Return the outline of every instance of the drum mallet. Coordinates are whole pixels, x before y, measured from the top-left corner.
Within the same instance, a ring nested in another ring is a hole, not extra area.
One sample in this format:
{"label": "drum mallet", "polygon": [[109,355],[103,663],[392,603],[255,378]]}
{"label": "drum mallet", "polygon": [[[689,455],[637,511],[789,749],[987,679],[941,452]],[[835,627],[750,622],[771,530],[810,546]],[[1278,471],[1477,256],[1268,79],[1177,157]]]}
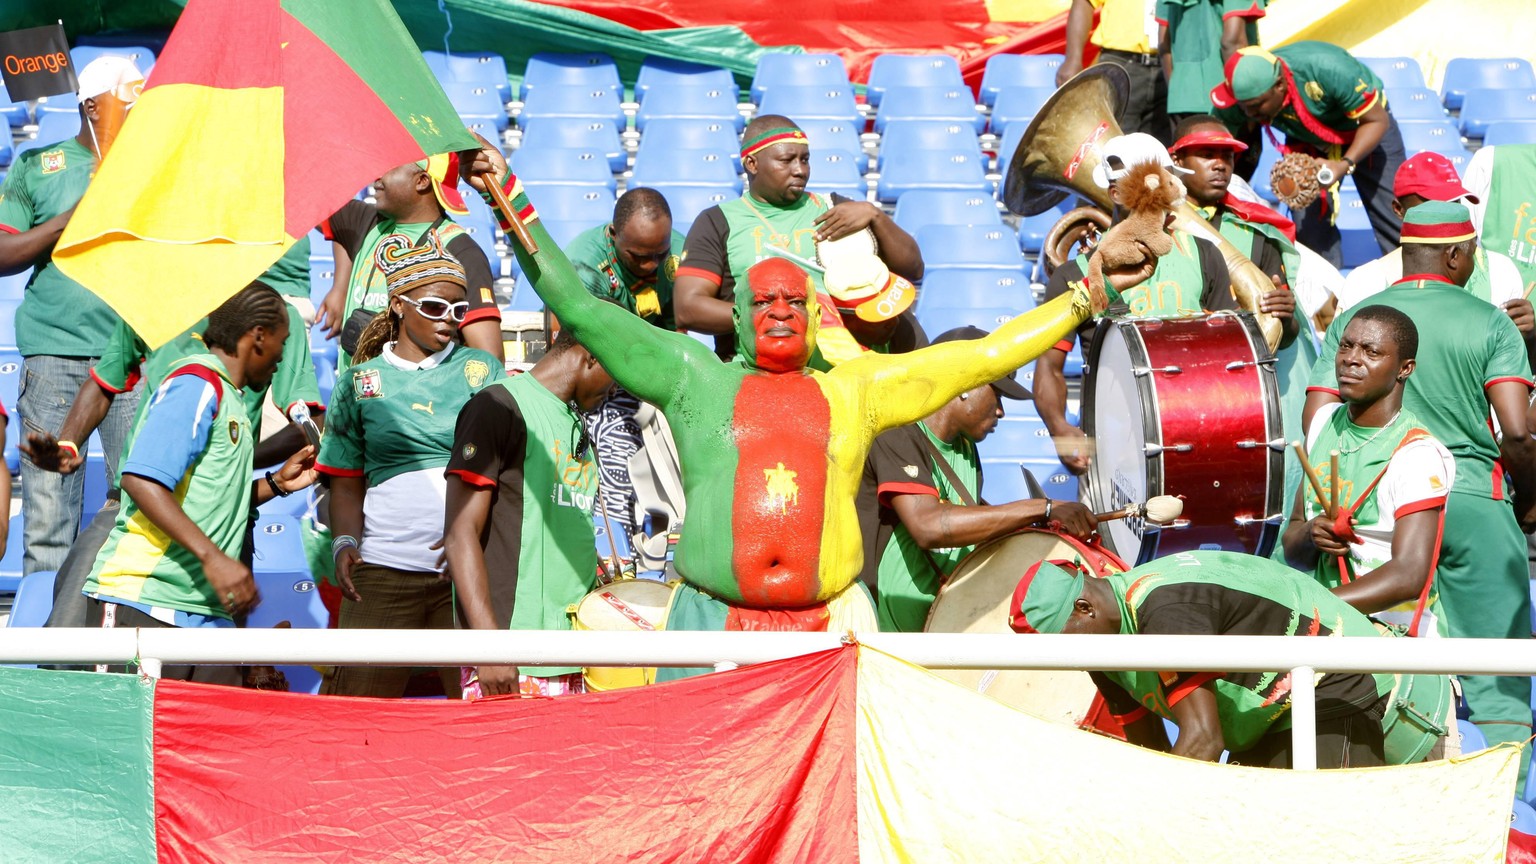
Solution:
{"label": "drum mallet", "polygon": [[1183,503],[1181,499],[1174,496],[1162,495],[1153,497],[1143,504],[1133,503],[1117,510],[1095,515],[1097,522],[1115,521],[1119,519],[1140,517],[1157,524],[1167,524],[1172,522],[1182,514]]}
{"label": "drum mallet", "polygon": [[1325,509],[1326,515],[1333,519],[1335,514],[1330,505],[1331,497],[1325,494],[1320,481],[1309,461],[1304,445],[1301,441],[1296,441],[1291,443],[1298,456],[1305,475],[1321,507]]}

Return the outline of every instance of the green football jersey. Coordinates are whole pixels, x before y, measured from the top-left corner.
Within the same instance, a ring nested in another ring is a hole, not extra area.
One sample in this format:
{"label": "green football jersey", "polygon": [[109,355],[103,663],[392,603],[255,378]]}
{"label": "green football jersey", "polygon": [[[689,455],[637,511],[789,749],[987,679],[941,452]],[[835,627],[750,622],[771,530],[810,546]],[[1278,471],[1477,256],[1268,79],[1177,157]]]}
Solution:
{"label": "green football jersey", "polygon": [[[23,356],[46,355],[73,357],[98,357],[119,318],[102,299],[60,271],[48,254],[36,261],[16,316],[15,327],[18,349]],[[27,231],[74,207],[80,201],[94,173],[96,161],[94,154],[72,137],[53,146],[31,150],[18,157],[0,187],[0,229],[16,233]]]}
{"label": "green football jersey", "polygon": [[671,252],[662,265],[653,284],[644,283],[623,266],[606,223],[594,227],[578,235],[564,250],[567,256],[578,269],[587,290],[595,296],[613,300],[649,322],[666,329],[676,329],[673,308],[673,283],[684,244],[684,237],[677,230],[671,233]]}

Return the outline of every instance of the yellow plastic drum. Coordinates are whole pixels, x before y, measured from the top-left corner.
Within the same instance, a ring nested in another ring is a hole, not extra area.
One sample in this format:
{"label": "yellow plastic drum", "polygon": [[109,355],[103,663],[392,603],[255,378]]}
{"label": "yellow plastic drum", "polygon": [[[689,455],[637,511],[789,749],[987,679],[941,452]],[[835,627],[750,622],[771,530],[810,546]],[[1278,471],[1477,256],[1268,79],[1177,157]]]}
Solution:
{"label": "yellow plastic drum", "polygon": [[[651,580],[627,579],[602,586],[586,595],[570,612],[573,630],[620,631],[648,631],[664,629],[672,586]],[[605,691],[641,686],[655,682],[655,668],[629,667],[588,667],[582,671],[588,691]]]}

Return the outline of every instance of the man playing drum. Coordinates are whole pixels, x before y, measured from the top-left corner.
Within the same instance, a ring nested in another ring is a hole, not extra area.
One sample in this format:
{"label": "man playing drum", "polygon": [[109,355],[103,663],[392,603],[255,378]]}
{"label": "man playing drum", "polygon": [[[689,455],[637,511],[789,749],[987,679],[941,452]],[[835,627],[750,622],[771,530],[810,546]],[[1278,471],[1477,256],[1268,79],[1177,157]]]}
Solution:
{"label": "man playing drum", "polygon": [[[943,344],[896,356],[868,352],[825,373],[807,370],[821,316],[808,273],[784,258],[769,258],[751,266],[733,307],[742,359],[725,365],[691,337],[657,329],[585,292],[568,261],[545,232],[515,177],[505,176],[512,214],[524,223],[538,249],[515,243],[519,260],[540,296],[625,388],[662,409],[670,421],[680,457],[689,512],[676,553],[676,567],[683,579],[668,614],[668,629],[745,629],[816,630],[873,627],[874,617],[866,594],[854,585],[862,566],[863,544],[853,500],[871,443],[876,434],[931,414],[959,394],[1005,376],[1072,331],[1096,310],[1087,286],[1015,318],[984,340]],[[472,184],[484,189],[481,171],[501,176],[506,164],[499,151],[488,145],[466,164]],[[1148,262],[1134,271],[1110,276],[1116,290],[1146,279],[1153,266]]]}
{"label": "man playing drum", "polygon": [[[473,396],[459,412],[447,474],[444,542],[448,568],[462,614],[470,629],[570,630],[567,608],[593,588],[598,564],[592,514],[598,487],[594,456],[579,413],[589,412],[606,400],[614,381],[567,328],[528,373],[495,382]],[[580,669],[479,666],[476,681],[465,680],[465,698],[516,693],[551,696],[584,691]],[[613,303],[591,298],[644,327],[652,326]]]}
{"label": "man playing drum", "polygon": [[[977,545],[1037,523],[1051,523],[1080,540],[1092,534],[1097,524],[1090,510],[1077,502],[1031,499],[996,505],[981,503],[982,474],[976,444],[988,437],[1004,414],[1001,397],[1025,400],[1031,395],[1011,374],[961,393],[925,419],[883,433],[875,439],[865,466],[857,504],[865,546],[862,580],[874,596],[879,627],[882,631],[921,632],[935,597],[954,569]],[[932,344],[984,338],[988,332],[974,327],[959,327],[939,335]]]}
{"label": "man playing drum", "polygon": [[[1410,635],[1418,635],[1425,608],[1432,608],[1431,585],[1444,522],[1445,504],[1456,474],[1453,457],[1402,404],[1404,384],[1414,372],[1419,332],[1409,317],[1390,306],[1369,305],[1359,309],[1343,332],[1335,359],[1335,374],[1342,403],[1325,404],[1314,417],[1307,443],[1312,475],[1327,478],[1321,489],[1298,489],[1297,504],[1284,539],[1287,561],[1314,569],[1315,578],[1359,611],[1408,626]],[[1423,632],[1435,633],[1434,616],[1431,612]],[[1402,621],[1399,606],[1411,610]],[[1325,488],[1330,499],[1318,497]]]}
{"label": "man playing drum", "polygon": [[[1159,259],[1151,279],[1123,293],[1123,303],[1111,306],[1107,315],[1170,318],[1238,308],[1230,289],[1229,271],[1219,251],[1209,242],[1178,229],[1170,231],[1174,241],[1173,251]],[[1067,423],[1064,365],[1074,339],[1069,335],[1043,354],[1036,366],[1035,399],[1038,411],[1055,440],[1062,463],[1075,474],[1085,473],[1091,458],[1082,430]],[[1116,181],[1126,176],[1134,165],[1151,162],[1161,164],[1174,174],[1187,175],[1191,172],[1174,164],[1166,149],[1149,135],[1132,133],[1111,139],[1102,146],[1103,162],[1095,170],[1094,179],[1117,204],[1115,222],[1123,218]],[[1086,255],[1065,263],[1055,270],[1045,292],[1047,300],[1068,292],[1084,279],[1088,266]],[[1263,311],[1277,313],[1294,307],[1288,291],[1281,297],[1264,296]],[[1086,348],[1093,332],[1093,322],[1085,322],[1076,333]],[[1294,319],[1287,318],[1287,332],[1294,336]]]}
{"label": "man playing drum", "polygon": [[[1015,590],[1011,626],[1018,633],[1317,636],[1380,636],[1370,620],[1319,585],[1281,564],[1241,553],[1197,551],[1157,559],[1122,573],[1092,579],[1070,560],[1043,561],[1028,570]],[[1288,769],[1291,761],[1290,673],[1113,671],[1090,673],[1112,712],[1119,718],[1131,743],[1180,756],[1215,762],[1226,749],[1232,764]],[[1387,764],[1383,723],[1395,681],[1391,674],[1327,673],[1317,679],[1317,761],[1320,768],[1363,767]],[[1178,741],[1170,746],[1162,718],[1179,727]]]}
{"label": "man playing drum", "polygon": [[[1441,612],[1440,631],[1450,637],[1531,638],[1528,573],[1522,529],[1536,525],[1536,442],[1530,438],[1526,413],[1531,387],[1524,343],[1507,313],[1463,289],[1472,271],[1476,238],[1467,207],[1457,203],[1427,202],[1404,214],[1402,258],[1406,278],[1374,296],[1371,302],[1404,311],[1419,332],[1417,366],[1404,387],[1403,403],[1455,457],[1456,475],[1446,507],[1444,534],[1436,576]],[[1472,721],[1478,724],[1490,743],[1525,740],[1531,734],[1530,679],[1525,677],[1463,677],[1462,682]],[[1314,368],[1305,417],[1309,428],[1318,409],[1341,400],[1335,370],[1319,363]],[[1356,310],[1346,310],[1330,325],[1321,354],[1333,357]],[[1488,425],[1490,405],[1503,433],[1497,440]],[[1506,471],[1514,484],[1507,489]]]}

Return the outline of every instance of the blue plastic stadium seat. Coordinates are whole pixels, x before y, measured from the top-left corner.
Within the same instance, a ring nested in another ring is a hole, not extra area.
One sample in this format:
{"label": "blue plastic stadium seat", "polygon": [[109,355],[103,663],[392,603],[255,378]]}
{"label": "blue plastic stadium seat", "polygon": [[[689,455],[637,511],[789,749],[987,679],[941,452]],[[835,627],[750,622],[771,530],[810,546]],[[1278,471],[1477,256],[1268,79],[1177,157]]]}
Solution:
{"label": "blue plastic stadium seat", "polygon": [[13,102],[2,84],[0,84],[0,115],[12,129],[18,129],[30,122],[30,112],[25,102],[19,103]]}
{"label": "blue plastic stadium seat", "polygon": [[47,146],[75,137],[79,133],[81,128],[78,112],[55,112],[42,114],[39,119],[36,139],[39,144]]}
{"label": "blue plastic stadium seat", "polygon": [[923,227],[930,224],[980,225],[997,225],[1003,222],[996,202],[992,197],[960,191],[915,190],[904,194],[897,201],[894,216],[896,223],[910,234],[915,235]]}
{"label": "blue plastic stadium seat", "polygon": [[854,154],[861,174],[869,169],[869,158],[863,149],[861,138],[863,121],[828,120],[822,119],[801,120],[797,118],[796,122],[805,134],[813,153],[820,149],[832,149]]}
{"label": "blue plastic stadium seat", "polygon": [[74,93],[68,93],[39,98],[36,102],[35,113],[40,122],[45,114],[51,113],[78,114],[79,104],[78,100]]}
{"label": "blue plastic stadium seat", "polygon": [[650,121],[664,119],[685,119],[699,121],[729,123],[739,131],[746,123],[738,107],[739,93],[733,84],[730,88],[711,87],[706,85],[681,85],[656,89],[638,109],[635,118],[635,126],[643,135]]}
{"label": "blue plastic stadium seat", "polygon": [[9,166],[14,158],[12,143],[9,135],[0,135],[0,167]]}
{"label": "blue plastic stadium seat", "polygon": [[616,181],[605,155],[595,150],[537,150],[519,149],[513,153],[510,162],[512,171],[525,182],[542,186],[549,185],[600,186],[612,190],[616,189]]}
{"label": "blue plastic stadium seat", "polygon": [[933,86],[947,88],[964,88],[965,84],[957,61],[953,56],[946,54],[881,54],[874,59],[868,78],[867,101],[874,106],[879,106],[886,91],[891,87],[904,86]]}
{"label": "blue plastic stadium seat", "polygon": [[1014,122],[1007,125],[1000,135],[996,153],[997,169],[1000,174],[1006,178],[1009,164],[1016,151],[1025,131],[1027,131],[1028,124],[1023,122]]}
{"label": "blue plastic stadium seat", "polygon": [[[1383,86],[1389,90],[1396,88],[1421,88],[1426,86],[1422,69],[1415,58],[1405,57],[1377,57],[1373,58],[1361,57],[1357,59],[1373,71],[1383,81]],[[1389,101],[1389,106],[1395,110],[1396,106]]]}
{"label": "blue plastic stadium seat", "polygon": [[24,294],[25,287],[33,270],[29,269],[7,276],[0,276],[0,300],[21,300]]}
{"label": "blue plastic stadium seat", "polygon": [[112,481],[99,437],[93,433],[88,445],[85,461],[80,470],[84,479],[80,527],[83,531],[105,504]]}
{"label": "blue plastic stadium seat", "polygon": [[766,91],[779,86],[837,85],[848,86],[849,79],[845,63],[840,55],[827,53],[811,54],[765,53],[759,56],[750,90],[753,103],[760,103]]}
{"label": "blue plastic stadium seat", "polygon": [[974,326],[991,332],[1014,317],[1021,311],[1017,307],[1005,306],[985,306],[951,305],[936,297],[933,303],[925,306],[918,318],[925,332],[932,338],[954,328],[965,326]]}
{"label": "blue plastic stadium seat", "polygon": [[1500,89],[1480,88],[1467,91],[1462,105],[1459,122],[1462,133],[1469,138],[1483,138],[1490,123],[1500,121],[1536,121],[1536,88],[1522,89]]}
{"label": "blue plastic stadium seat", "polygon": [[891,203],[907,192],[920,189],[941,190],[959,190],[990,195],[993,190],[986,178],[983,157],[978,153],[967,153],[919,150],[914,152],[883,153],[876,197],[882,202]]}
{"label": "blue plastic stadium seat", "polygon": [[1443,122],[1407,122],[1399,124],[1406,153],[1411,154],[1426,150],[1440,152],[1452,148],[1465,148],[1459,129],[1455,124],[1448,120]]}
{"label": "blue plastic stadium seat", "polygon": [[600,187],[531,184],[524,184],[530,200],[536,207],[541,217],[563,221],[585,221],[595,225],[610,220],[616,200],[613,190]]}
{"label": "blue plastic stadium seat", "polygon": [[22,435],[22,428],[18,420],[18,398],[22,364],[22,357],[14,348],[6,351],[0,351],[0,401],[4,406],[8,416],[4,454],[7,469],[13,474],[20,473],[20,456],[18,445]]}
{"label": "blue plastic stadium seat", "polygon": [[1536,75],[1529,60],[1517,58],[1455,58],[1447,63],[1441,83],[1442,101],[1449,110],[1459,110],[1467,93],[1472,90],[1484,88],[1507,89],[1536,89]]}
{"label": "blue plastic stadium seat", "polygon": [[0,300],[0,352],[13,351],[16,347],[15,316],[21,300]]}
{"label": "blue plastic stadium seat", "polygon": [[978,444],[979,455],[985,460],[1030,458],[1037,459],[1057,459],[1057,454],[1051,436],[1042,419],[1032,409],[1032,402],[1009,401],[1003,403],[1005,416],[990,435]]}
{"label": "blue plastic stadium seat", "polygon": [[1362,200],[1352,182],[1341,184],[1341,206],[1337,222],[1341,237],[1341,251],[1344,266],[1353,268],[1380,257],[1382,253],[1371,225]]}
{"label": "blue plastic stadium seat", "polygon": [[867,184],[859,170],[857,157],[853,154],[843,151],[828,149],[824,150],[813,150],[810,154],[810,177],[807,190],[821,194],[838,194],[858,200],[865,200],[867,196]]}
{"label": "blue plastic stadium seat", "polygon": [[1030,491],[1022,471],[1028,470],[1051,500],[1077,501],[1078,478],[1071,474],[1054,456],[1044,458],[1024,459],[1020,458],[982,459],[981,464],[983,473],[982,494],[988,503],[999,504],[1031,498]]}
{"label": "blue plastic stadium seat", "polygon": [[1518,800],[1513,803],[1511,815],[1511,829],[1527,835],[1536,835],[1536,812],[1528,802]]}
{"label": "blue plastic stadium seat", "polygon": [[607,156],[610,170],[618,174],[627,167],[627,157],[621,136],[622,125],[606,118],[545,117],[541,118],[527,118],[523,124],[522,149],[576,149],[599,151]]}
{"label": "blue plastic stadium seat", "polygon": [[757,114],[762,115],[775,114],[789,117],[803,127],[807,120],[832,120],[862,124],[851,83],[843,82],[814,85],[787,85],[777,86],[764,93]]}
{"label": "blue plastic stadium seat", "polygon": [[1389,87],[1385,90],[1392,115],[1399,123],[1428,121],[1433,122],[1444,122],[1449,119],[1441,103],[1438,93],[1425,87]]}
{"label": "blue plastic stadium seat", "polygon": [[564,249],[581,233],[592,227],[591,223],[579,221],[541,220],[545,227],[558,246]]}
{"label": "blue plastic stadium seat", "polygon": [[946,307],[959,309],[1008,308],[1024,311],[1035,306],[1029,280],[1023,271],[960,269],[927,266],[916,304],[916,313],[921,320],[931,309]]}
{"label": "blue plastic stadium seat", "polygon": [[650,187],[655,188],[667,201],[672,214],[674,229],[685,236],[692,224],[704,210],[738,197],[740,193],[731,186],[709,187],[687,185],[655,184]]}
{"label": "blue plastic stadium seat", "polygon": [[486,255],[494,276],[499,274],[499,259],[496,247],[497,222],[489,206],[477,195],[465,196],[465,202],[470,212],[466,216],[455,216],[455,221]]}
{"label": "blue plastic stadium seat", "polygon": [[[334,260],[312,256],[309,261],[310,269],[310,299],[318,306],[334,286],[335,270]],[[326,246],[331,245],[327,241]]]}
{"label": "blue plastic stadium seat", "polygon": [[982,102],[990,107],[995,105],[1000,92],[1005,88],[1016,86],[1055,89],[1056,72],[1065,60],[1062,54],[993,54],[986,63],[981,86]]}
{"label": "blue plastic stadium seat", "polygon": [[43,627],[51,613],[56,573],[52,571],[38,571],[23,577],[18,586],[7,627]]}
{"label": "blue plastic stadium seat", "polygon": [[620,98],[619,91],[597,86],[582,86],[559,84],[544,84],[527,94],[518,124],[527,128],[529,123],[547,118],[562,117],[593,118],[611,120],[616,128],[622,131],[627,125]]}
{"label": "blue plastic stadium seat", "polygon": [[728,89],[736,86],[734,77],[730,71],[722,68],[657,57],[647,57],[641,66],[635,87],[636,101],[643,103],[650,90],[669,87],[702,85],[715,88]]}
{"label": "blue plastic stadium seat", "polygon": [[336,377],[336,359],[334,354],[328,357],[312,354],[312,361],[315,369],[318,387],[323,404],[330,405]]}
{"label": "blue plastic stadium seat", "polygon": [[574,87],[578,89],[601,89],[611,91],[616,100],[621,99],[623,90],[617,66],[612,58],[605,54],[593,52],[589,53],[538,53],[530,57],[526,67],[519,95],[526,102],[537,89],[548,87]]}
{"label": "blue plastic stadium seat", "polygon": [[503,103],[494,86],[484,83],[447,81],[440,83],[460,117],[466,125],[481,124],[491,126],[498,132],[506,130],[510,122]]}
{"label": "blue plastic stadium seat", "polygon": [[1006,270],[1012,272],[1022,271],[1024,264],[1014,229],[1005,225],[980,226],[946,225],[926,225],[917,234],[918,245],[922,251],[926,268],[937,268]]}
{"label": "blue plastic stadium seat", "polygon": [[338,355],[338,340],[326,336],[324,327],[310,327],[309,343],[312,360],[316,358],[327,358],[334,361]]}
{"label": "blue plastic stadium seat", "polygon": [[19,512],[9,518],[9,539],[3,557],[0,557],[0,594],[17,592],[22,578],[22,573],[24,545],[22,541],[23,535],[23,517]]}
{"label": "blue plastic stadium seat", "polygon": [[740,169],[740,141],[738,131],[732,122],[717,120],[679,119],[659,118],[649,123],[640,138],[638,153],[650,153],[669,154],[684,150],[699,150],[712,152],[731,158],[733,167]]}
{"label": "blue plastic stadium seat", "polygon": [[875,119],[875,131],[883,133],[891,121],[939,121],[969,125],[977,135],[985,128],[986,117],[977,109],[971,90],[963,86],[954,87],[902,85],[889,87],[884,94]]}
{"label": "blue plastic stadium seat", "polygon": [[728,186],[738,191],[742,188],[742,180],[731,160],[727,155],[705,150],[680,150],[663,154],[653,151],[637,155],[631,183],[639,186],[672,185],[694,185],[714,188]]}
{"label": "blue plastic stadium seat", "polygon": [[994,105],[991,120],[991,131],[997,134],[1005,132],[1007,128],[1015,125],[1026,126],[1055,91],[1053,87],[1008,86],[1000,92]]}
{"label": "blue plastic stadium seat", "polygon": [[1490,123],[1483,139],[1483,147],[1506,144],[1536,144],[1536,120],[1505,120]]}
{"label": "blue plastic stadium seat", "polygon": [[[309,569],[303,538],[304,524],[294,517],[261,513],[255,529],[255,555],[253,573],[263,601],[247,618],[246,627],[250,629],[267,629],[287,620],[294,629],[322,629],[327,627],[329,618]],[[308,666],[278,666],[287,678],[292,692],[318,693],[321,676]]]}
{"label": "blue plastic stadium seat", "polygon": [[1018,229],[1021,249],[1028,254],[1036,254],[1042,251],[1045,239],[1051,229],[1075,203],[1075,199],[1069,198],[1039,214],[1021,218]]}
{"label": "blue plastic stadium seat", "polygon": [[423,51],[423,57],[439,80],[453,80],[478,83],[494,86],[500,99],[504,103],[511,100],[512,94],[505,59],[499,54],[488,52],[475,52],[447,54],[435,51]]}

